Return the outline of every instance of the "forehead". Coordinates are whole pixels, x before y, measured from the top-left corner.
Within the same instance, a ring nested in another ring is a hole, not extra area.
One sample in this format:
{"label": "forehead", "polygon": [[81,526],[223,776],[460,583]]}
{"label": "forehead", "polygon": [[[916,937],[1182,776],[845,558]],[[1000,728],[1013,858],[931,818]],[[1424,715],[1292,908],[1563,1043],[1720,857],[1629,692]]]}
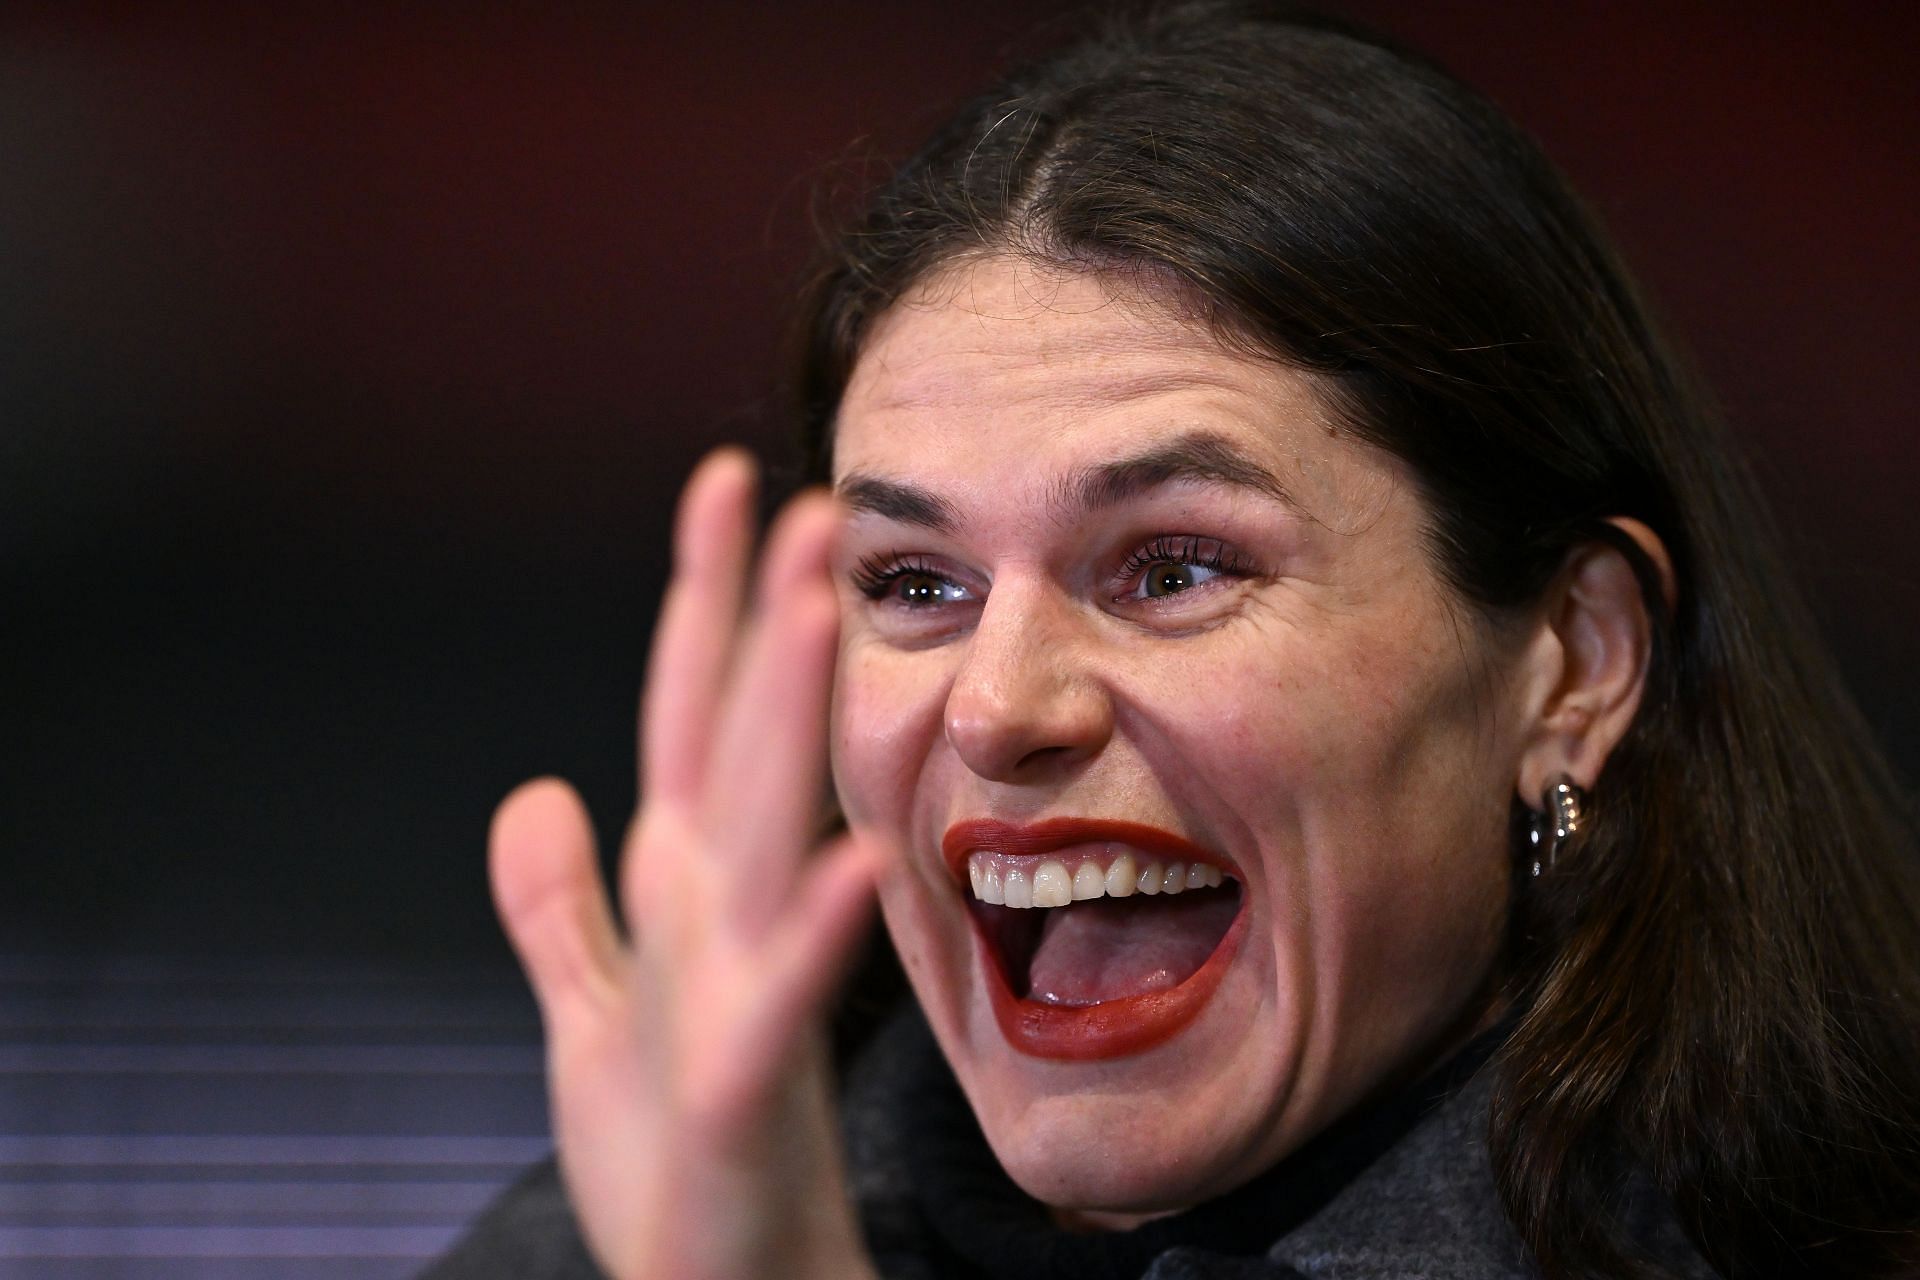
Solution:
{"label": "forehead", "polygon": [[1224,348],[1202,325],[1181,313],[1170,293],[1162,296],[1116,276],[1064,269],[1008,256],[963,260],[931,275],[882,316],[869,337],[843,398],[842,413],[861,416],[978,410],[983,389],[1016,394],[1020,403],[1066,411],[1089,409],[1158,392],[1194,388],[1252,389],[1246,383],[1272,383],[1260,389],[1300,402],[1291,408],[1319,410],[1300,376]]}
{"label": "forehead", "polygon": [[1147,449],[1172,436],[1201,432],[1221,438],[1284,479],[1302,500],[1346,505],[1357,482],[1372,490],[1395,461],[1341,430],[1311,374],[1229,348],[1179,306],[1176,296],[1124,279],[1000,256],[963,261],[935,274],[880,317],[849,380],[836,425],[833,467],[836,481],[852,472],[932,478],[955,488],[1003,495],[1068,469]]}

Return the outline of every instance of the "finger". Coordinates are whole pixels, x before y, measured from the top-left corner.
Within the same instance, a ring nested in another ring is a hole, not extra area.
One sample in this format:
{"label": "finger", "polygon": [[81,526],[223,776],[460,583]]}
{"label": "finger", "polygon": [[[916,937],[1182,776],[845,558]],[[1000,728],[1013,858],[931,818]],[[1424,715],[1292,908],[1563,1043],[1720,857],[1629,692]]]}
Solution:
{"label": "finger", "polygon": [[622,948],[597,867],[594,837],[583,803],[569,785],[557,779],[538,779],[517,787],[497,809],[491,828],[489,867],[493,897],[508,936],[526,972],[550,1028],[580,1007],[602,1005],[618,989]]}
{"label": "finger", "polygon": [[763,969],[768,976],[760,997],[758,1016],[744,1024],[748,1033],[725,1058],[722,1072],[706,1082],[701,1103],[706,1118],[717,1123],[730,1116],[755,1113],[786,1068],[808,1028],[818,1021],[856,954],[871,918],[875,886],[886,860],[881,848],[845,835],[826,846],[808,866],[795,901],[770,938]]}
{"label": "finger", "polygon": [[[855,955],[870,923],[877,882],[888,860],[883,848],[846,834],[819,851],[806,868],[794,906],[772,938],[769,950],[772,970],[781,977],[775,984],[776,999],[798,1024],[822,1012]],[[769,1023],[778,1036],[780,1018]]]}
{"label": "finger", "polygon": [[694,804],[705,774],[711,738],[739,624],[746,571],[752,552],[751,508],[757,480],[751,456],[734,447],[710,453],[687,482],[676,521],[673,570],[656,626],[641,713],[641,802]]}
{"label": "finger", "polygon": [[826,568],[839,521],[838,508],[821,494],[798,499],[781,517],[768,546],[759,589],[759,602],[722,715],[703,811],[703,824],[725,867],[735,919],[751,924],[767,907],[783,904],[802,856],[812,844],[825,792],[828,712],[840,608]]}

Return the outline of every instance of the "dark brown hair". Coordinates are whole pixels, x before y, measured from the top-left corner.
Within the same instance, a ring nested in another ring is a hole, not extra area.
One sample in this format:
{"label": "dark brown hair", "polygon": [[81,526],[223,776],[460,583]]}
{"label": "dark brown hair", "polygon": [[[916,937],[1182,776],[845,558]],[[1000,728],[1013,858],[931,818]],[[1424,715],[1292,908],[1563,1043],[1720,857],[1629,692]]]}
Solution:
{"label": "dark brown hair", "polygon": [[[1706,1257],[1729,1275],[1877,1274],[1920,1264],[1920,892],[1906,807],[1788,586],[1762,506],[1705,400],[1685,378],[1598,228],[1535,146],[1490,104],[1424,59],[1347,24],[1258,4],[1200,4],[1124,16],[976,98],[903,167],[831,248],[802,302],[796,386],[803,429],[824,469],[837,405],[871,322],[931,271],[967,253],[1014,252],[1070,268],[1143,273],[1173,281],[1227,340],[1316,373],[1349,429],[1410,462],[1424,489],[1436,562],[1461,597],[1492,619],[1536,599],[1578,545],[1603,538],[1634,562],[1657,624],[1643,708],[1595,786],[1594,820],[1550,875],[1516,892],[1510,961],[1519,1020],[1500,1056],[1489,1146],[1507,1211],[1550,1277],[1658,1274],[1631,1244],[1631,1187],[1652,1178]],[[1678,607],[1666,609],[1650,564],[1604,518],[1637,517],[1664,539],[1677,568]]]}

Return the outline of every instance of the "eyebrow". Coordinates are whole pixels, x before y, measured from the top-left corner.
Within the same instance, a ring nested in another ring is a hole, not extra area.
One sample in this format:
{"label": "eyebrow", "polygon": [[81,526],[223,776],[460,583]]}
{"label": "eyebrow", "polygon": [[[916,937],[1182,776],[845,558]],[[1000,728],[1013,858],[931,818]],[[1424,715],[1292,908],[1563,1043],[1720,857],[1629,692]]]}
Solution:
{"label": "eyebrow", "polygon": [[[1197,482],[1255,491],[1298,510],[1298,503],[1274,475],[1222,437],[1210,432],[1193,432],[1135,454],[1082,470],[1066,478],[1055,493],[1055,506],[1080,514],[1110,507],[1175,482]],[[960,525],[960,512],[951,501],[923,487],[854,471],[842,479],[835,490],[850,509],[951,535]]]}
{"label": "eyebrow", "polygon": [[952,534],[960,523],[957,509],[950,501],[920,486],[852,472],[835,486],[837,494],[852,511],[872,514],[901,523],[925,528],[945,534]]}

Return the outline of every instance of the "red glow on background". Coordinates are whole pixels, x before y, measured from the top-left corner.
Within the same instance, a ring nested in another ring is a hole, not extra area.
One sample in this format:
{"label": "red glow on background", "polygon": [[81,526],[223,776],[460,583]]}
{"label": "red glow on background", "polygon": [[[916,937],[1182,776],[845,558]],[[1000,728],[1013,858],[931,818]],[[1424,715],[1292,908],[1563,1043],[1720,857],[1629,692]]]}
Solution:
{"label": "red glow on background", "polygon": [[[695,455],[724,437],[778,447],[775,358],[782,311],[810,240],[815,191],[855,192],[902,154],[1062,6],[1042,3],[754,4],[408,8],[166,4],[8,6],[0,21],[0,567],[9,609],[0,666],[31,677],[9,692],[9,739],[32,747],[0,776],[12,838],[83,922],[226,928],[243,916],[336,939],[382,929],[420,944],[496,939],[472,857],[487,807],[520,777],[552,770],[573,775],[606,818],[631,801],[631,703],[675,489]],[[1888,5],[1423,4],[1362,0],[1354,10],[1454,67],[1531,129],[1602,214],[1751,446],[1867,712],[1912,773],[1920,702],[1907,639],[1920,624],[1920,541],[1910,520],[1916,327],[1920,8]]]}

